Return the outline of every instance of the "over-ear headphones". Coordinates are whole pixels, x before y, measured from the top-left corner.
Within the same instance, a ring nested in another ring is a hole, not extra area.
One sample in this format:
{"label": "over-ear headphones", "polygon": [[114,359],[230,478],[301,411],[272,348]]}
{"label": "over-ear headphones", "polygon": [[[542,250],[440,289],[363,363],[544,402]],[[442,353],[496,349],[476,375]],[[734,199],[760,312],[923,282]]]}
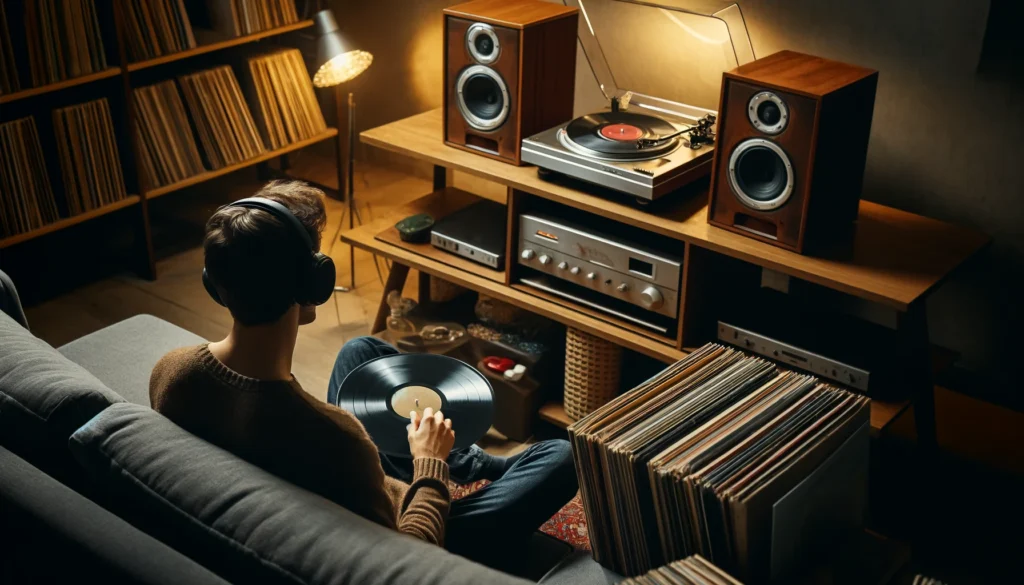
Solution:
{"label": "over-ear headphones", "polygon": [[[301,245],[304,252],[300,252],[298,281],[295,288],[295,302],[304,305],[320,305],[328,301],[334,291],[336,274],[334,262],[328,255],[315,251],[315,244],[306,229],[294,214],[284,205],[270,199],[254,197],[240,200],[220,208],[237,207],[262,210],[270,214],[288,226],[295,236],[296,244]],[[202,278],[205,289],[218,304],[224,304],[204,266]]]}

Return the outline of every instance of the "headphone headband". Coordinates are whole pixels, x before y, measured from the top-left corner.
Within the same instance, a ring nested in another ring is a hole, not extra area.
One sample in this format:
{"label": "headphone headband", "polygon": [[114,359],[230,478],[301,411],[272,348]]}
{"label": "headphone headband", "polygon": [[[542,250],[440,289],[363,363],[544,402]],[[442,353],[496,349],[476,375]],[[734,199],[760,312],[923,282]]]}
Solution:
{"label": "headphone headband", "polygon": [[314,252],[315,245],[307,230],[294,214],[294,213],[281,203],[270,199],[259,197],[252,197],[239,200],[223,207],[238,207],[261,210],[266,212],[283,222],[290,225],[293,232],[297,233],[308,251]]}

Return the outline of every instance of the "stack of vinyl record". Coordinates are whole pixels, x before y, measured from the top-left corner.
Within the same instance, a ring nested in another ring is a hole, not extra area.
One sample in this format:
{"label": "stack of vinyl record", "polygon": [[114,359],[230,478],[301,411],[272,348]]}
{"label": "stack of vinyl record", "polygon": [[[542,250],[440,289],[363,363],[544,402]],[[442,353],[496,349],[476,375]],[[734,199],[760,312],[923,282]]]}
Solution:
{"label": "stack of vinyl record", "polygon": [[124,0],[122,4],[125,15],[126,35],[130,60],[140,61],[178,52],[196,47],[196,42],[183,0]]}
{"label": "stack of vinyl record", "polygon": [[212,169],[217,169],[255,157],[263,153],[265,148],[232,69],[228,65],[180,77],[179,81],[197,129],[204,152]]}
{"label": "stack of vinyl record", "polygon": [[30,231],[58,220],[58,212],[42,153],[34,118],[26,117],[0,125],[0,238]]}
{"label": "stack of vinyl record", "polygon": [[204,168],[183,103],[174,80],[168,80],[157,84],[134,89],[133,98],[137,112],[136,127],[142,148],[142,165],[150,188],[174,183],[203,172]]}
{"label": "stack of vinyl record", "polygon": [[74,215],[113,203],[126,197],[125,186],[108,102],[105,97],[97,100],[59,109],[53,110],[53,119],[69,214]]}
{"label": "stack of vinyl record", "polygon": [[687,558],[653,570],[643,575],[622,581],[619,585],[743,585],[722,570],[699,555],[694,555]]}
{"label": "stack of vinyl record", "polygon": [[636,575],[665,562],[697,553],[748,582],[767,582],[796,569],[801,561],[836,534],[855,529],[863,520],[866,493],[869,399],[820,382],[814,377],[779,369],[771,362],[711,343],[569,427],[594,554],[598,561],[626,575]]}
{"label": "stack of vinyl record", "polygon": [[234,36],[249,34],[298,22],[299,18],[294,0],[208,0],[208,7],[215,28]]}
{"label": "stack of vinyl record", "polygon": [[0,1],[0,95],[16,92],[20,90],[20,84],[17,71],[7,18],[4,2]]}
{"label": "stack of vinyl record", "polygon": [[26,0],[23,6],[29,62],[33,86],[40,86],[100,71],[107,68],[105,51],[94,0]]}
{"label": "stack of vinyl record", "polygon": [[249,66],[259,106],[258,112],[261,124],[271,148],[279,148],[291,143],[314,137],[326,131],[327,126],[318,102],[304,61],[299,49],[289,49],[249,59]]}

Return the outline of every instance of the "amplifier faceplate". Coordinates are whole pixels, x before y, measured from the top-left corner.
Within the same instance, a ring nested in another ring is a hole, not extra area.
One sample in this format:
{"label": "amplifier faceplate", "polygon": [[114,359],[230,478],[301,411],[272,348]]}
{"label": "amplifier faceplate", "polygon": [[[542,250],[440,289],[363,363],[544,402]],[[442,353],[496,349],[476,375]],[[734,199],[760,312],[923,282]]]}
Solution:
{"label": "amplifier faceplate", "polygon": [[517,263],[671,318],[677,317],[679,302],[678,293],[681,276],[681,260],[631,243],[618,241],[606,235],[596,233],[571,223],[535,215],[523,214],[520,218],[520,236]]}

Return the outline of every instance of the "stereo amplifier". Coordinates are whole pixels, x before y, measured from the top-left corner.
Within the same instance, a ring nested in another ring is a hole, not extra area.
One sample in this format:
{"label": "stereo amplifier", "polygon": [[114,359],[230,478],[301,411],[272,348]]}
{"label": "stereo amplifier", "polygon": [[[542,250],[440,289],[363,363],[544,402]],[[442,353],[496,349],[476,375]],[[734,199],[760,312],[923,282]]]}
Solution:
{"label": "stereo amplifier", "polygon": [[[679,258],[569,222],[537,214],[522,214],[520,220],[518,263],[555,278],[543,280],[540,287],[535,279],[522,279],[523,283],[573,300],[646,326],[652,326],[643,317],[644,313],[652,313],[675,320],[678,313],[682,262]],[[643,309],[638,319],[635,312],[617,310],[623,306]],[[553,286],[557,281],[572,283],[576,288]],[[663,326],[652,328],[668,333]]]}

